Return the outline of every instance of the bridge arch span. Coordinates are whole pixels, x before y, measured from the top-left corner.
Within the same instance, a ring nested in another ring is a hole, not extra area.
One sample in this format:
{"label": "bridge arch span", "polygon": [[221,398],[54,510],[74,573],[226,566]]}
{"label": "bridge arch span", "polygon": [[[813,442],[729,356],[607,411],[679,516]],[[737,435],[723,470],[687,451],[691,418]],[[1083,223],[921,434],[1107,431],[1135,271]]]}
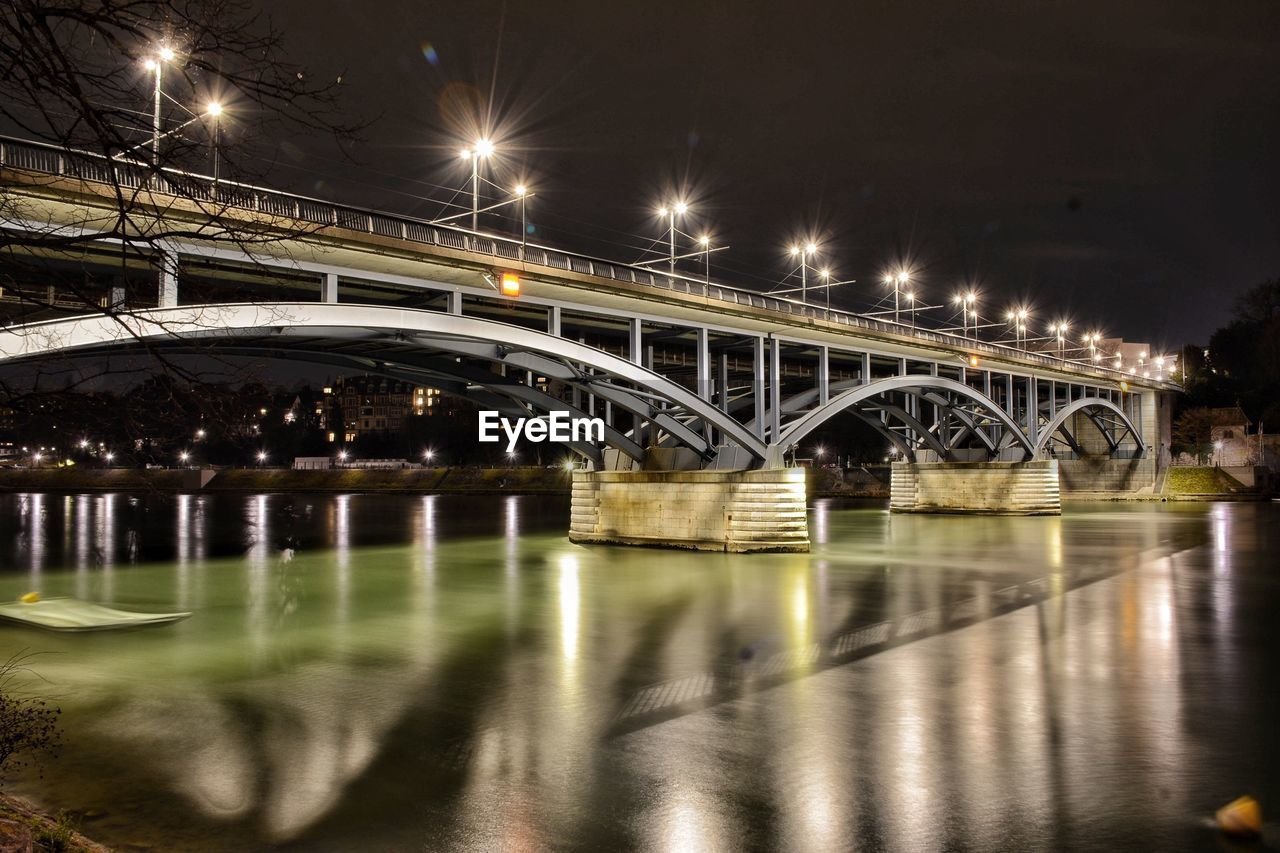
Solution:
{"label": "bridge arch span", "polygon": [[[536,388],[461,362],[461,356],[540,375],[582,390],[633,414],[709,461],[716,451],[705,439],[709,426],[746,451],[755,467],[770,456],[764,442],[734,419],[683,386],[630,361],[576,341],[492,320],[433,311],[340,303],[273,303],[269,304],[217,304],[150,309],[107,315],[85,315],[0,330],[0,361],[18,361],[60,354],[80,356],[132,346],[157,350],[190,348],[200,341],[214,341],[220,350],[352,366],[387,375],[440,377],[463,388],[479,386],[510,405],[526,411],[572,408]],[[643,451],[624,434],[607,429],[605,441],[633,456]],[[590,456],[587,448],[573,448]]]}
{"label": "bridge arch span", "polygon": [[[795,445],[839,413],[851,411],[884,434],[911,459],[917,449],[931,450],[943,459],[950,458],[961,441],[976,440],[992,458],[1003,452],[1019,449],[1024,458],[1032,458],[1036,448],[1016,421],[993,400],[967,385],[949,378],[927,375],[901,375],[881,379],[849,389],[833,397],[824,405],[811,409],[781,428],[775,447],[781,450]],[[955,417],[958,427],[957,431],[945,434],[926,426],[915,415],[885,400],[886,395],[896,392],[907,395],[939,407]],[[891,418],[902,425],[915,440],[915,445],[905,441],[901,434],[889,428],[885,421]],[[876,412],[884,417],[883,421],[876,417]]]}
{"label": "bridge arch span", "polygon": [[1078,413],[1084,413],[1107,442],[1110,453],[1113,457],[1127,438],[1135,444],[1135,457],[1143,457],[1145,449],[1138,430],[1123,410],[1112,401],[1098,397],[1087,397],[1076,400],[1059,410],[1041,429],[1035,450],[1037,457],[1043,456],[1059,433],[1076,452],[1081,451],[1076,438],[1069,429],[1070,420]]}

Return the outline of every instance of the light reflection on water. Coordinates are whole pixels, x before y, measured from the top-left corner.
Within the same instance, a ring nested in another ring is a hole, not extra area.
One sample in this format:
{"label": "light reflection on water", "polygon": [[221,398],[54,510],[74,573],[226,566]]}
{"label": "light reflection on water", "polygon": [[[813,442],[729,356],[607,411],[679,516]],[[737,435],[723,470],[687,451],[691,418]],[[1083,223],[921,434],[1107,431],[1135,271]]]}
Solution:
{"label": "light reflection on water", "polygon": [[[1259,532],[1276,514],[1270,506],[1070,507],[1062,518],[889,517],[880,506],[815,505],[813,554],[739,556],[569,545],[562,534],[566,506],[543,498],[344,495],[158,496],[0,495],[0,597],[11,599],[30,589],[157,609],[190,608],[195,616],[174,626],[137,632],[63,636],[4,626],[4,651],[41,651],[36,667],[66,712],[67,746],[42,779],[22,779],[22,790],[55,807],[106,812],[85,828],[108,842],[144,838],[215,849],[287,841],[330,850],[373,846],[468,847],[830,850],[861,838],[867,846],[904,849],[1052,846],[1083,831],[1124,832],[1125,808],[1154,812],[1146,840],[1180,847],[1203,766],[1187,728],[1203,725],[1201,685],[1218,709],[1258,674],[1232,636],[1243,583],[1278,552]],[[1138,796],[1152,777],[1161,779],[1162,799]],[[1188,656],[1189,637],[1213,646],[1209,656]]]}

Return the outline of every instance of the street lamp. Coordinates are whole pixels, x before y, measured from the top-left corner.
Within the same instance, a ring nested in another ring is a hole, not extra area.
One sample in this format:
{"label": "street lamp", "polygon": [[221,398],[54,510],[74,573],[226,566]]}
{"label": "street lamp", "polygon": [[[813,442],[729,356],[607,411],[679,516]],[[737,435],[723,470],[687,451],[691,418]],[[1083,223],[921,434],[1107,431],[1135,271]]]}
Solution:
{"label": "street lamp", "polygon": [[220,154],[219,146],[220,132],[220,117],[223,112],[223,106],[217,102],[211,102],[206,105],[206,114],[213,119],[213,133],[212,137],[213,157],[213,181],[216,189],[219,176]]}
{"label": "street lamp", "polygon": [[704,280],[706,284],[709,284],[710,245],[711,239],[709,235],[704,234],[697,240],[702,249],[702,254],[704,255],[705,269],[705,276]]}
{"label": "street lamp", "polygon": [[424,464],[430,464],[434,457],[434,451],[428,448],[429,449],[424,449],[422,456],[423,456]]}
{"label": "street lamp", "polygon": [[527,230],[526,201],[528,190],[525,184],[518,184],[515,188],[515,193],[520,202],[521,220],[522,253],[527,244]]}
{"label": "street lamp", "polygon": [[180,452],[179,457],[180,461],[185,465],[189,461],[190,457],[189,452],[185,451]]}
{"label": "street lamp", "polygon": [[471,229],[474,233],[478,227],[478,189],[480,160],[490,157],[495,153],[495,146],[489,139],[478,139],[472,146],[461,149],[460,158],[470,162],[472,167],[472,217]]}
{"label": "street lamp", "polygon": [[798,244],[790,246],[790,256],[800,258],[801,268],[801,284],[802,302],[807,303],[807,269],[808,259],[815,254],[818,248],[815,242],[811,240],[802,245]]}
{"label": "street lamp", "polygon": [[148,57],[144,62],[146,69],[154,72],[152,155],[153,164],[159,164],[161,128],[162,68],[164,63],[172,61],[176,55],[172,49],[166,46],[160,46],[155,57]]}
{"label": "street lamp", "polygon": [[1013,326],[1015,337],[1015,348],[1021,345],[1025,351],[1026,343],[1027,320],[1031,317],[1029,311],[1024,308],[1018,308],[1007,311],[1006,318],[1007,322]]}
{"label": "street lamp", "polygon": [[953,296],[953,304],[959,305],[962,316],[962,336],[967,337],[969,329],[969,321],[972,316],[974,337],[977,338],[977,315],[976,304],[977,296],[972,290],[965,293],[958,293]]}
{"label": "street lamp", "polygon": [[886,274],[884,278],[884,284],[894,287],[894,323],[900,323],[899,314],[900,303],[899,299],[901,287],[907,283],[910,279],[909,273],[903,270],[894,275],[892,274]]}
{"label": "street lamp", "polygon": [[1060,360],[1065,361],[1065,345],[1066,335],[1069,330],[1069,325],[1065,322],[1055,322],[1050,324],[1049,329],[1050,333],[1055,334],[1057,339]]}
{"label": "street lamp", "polygon": [[1086,334],[1082,340],[1089,348],[1092,362],[1097,363],[1102,360],[1102,356],[1097,346],[1102,337],[1100,332],[1095,331]]}
{"label": "street lamp", "polygon": [[259,451],[256,456],[258,462],[260,467],[264,464],[268,457],[268,454],[264,451]]}
{"label": "street lamp", "polygon": [[683,216],[688,212],[689,206],[685,201],[680,200],[669,206],[664,205],[658,209],[659,216],[668,219],[669,263],[670,273],[674,274],[676,255],[675,241],[676,233],[675,220],[677,216]]}

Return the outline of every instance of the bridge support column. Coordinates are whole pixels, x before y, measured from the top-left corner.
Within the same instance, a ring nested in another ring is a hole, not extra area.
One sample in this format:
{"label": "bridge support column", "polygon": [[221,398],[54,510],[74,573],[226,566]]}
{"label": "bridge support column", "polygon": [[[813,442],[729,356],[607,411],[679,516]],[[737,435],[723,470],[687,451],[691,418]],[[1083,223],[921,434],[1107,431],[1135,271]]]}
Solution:
{"label": "bridge support column", "polygon": [[338,276],[333,273],[325,273],[321,280],[321,302],[328,303],[338,303]]}
{"label": "bridge support column", "polygon": [[804,468],[774,468],[744,471],[574,471],[569,540],[578,543],[608,543],[742,553],[764,551],[804,552],[809,550]]}
{"label": "bridge support column", "polygon": [[1037,460],[1026,462],[903,462],[894,464],[891,471],[891,491],[890,510],[895,512],[966,513],[1013,515],[1055,515],[1061,512],[1058,462],[1054,460]]}
{"label": "bridge support column", "polygon": [[158,258],[158,307],[163,308],[178,307],[178,259],[176,254],[168,251],[161,251]]}

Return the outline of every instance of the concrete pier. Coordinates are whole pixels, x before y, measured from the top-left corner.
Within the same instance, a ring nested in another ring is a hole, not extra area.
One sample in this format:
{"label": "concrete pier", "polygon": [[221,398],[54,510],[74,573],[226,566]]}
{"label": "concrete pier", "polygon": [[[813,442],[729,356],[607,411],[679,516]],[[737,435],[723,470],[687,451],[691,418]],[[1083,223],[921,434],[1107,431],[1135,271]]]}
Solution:
{"label": "concrete pier", "polygon": [[612,543],[733,552],[785,551],[806,553],[809,549],[804,468],[749,470],[745,471],[574,471],[569,539],[578,543]]}
{"label": "concrete pier", "polygon": [[1061,514],[1058,464],[1056,460],[1023,462],[977,462],[897,463],[892,466],[890,510],[895,512],[971,513],[1019,515]]}

